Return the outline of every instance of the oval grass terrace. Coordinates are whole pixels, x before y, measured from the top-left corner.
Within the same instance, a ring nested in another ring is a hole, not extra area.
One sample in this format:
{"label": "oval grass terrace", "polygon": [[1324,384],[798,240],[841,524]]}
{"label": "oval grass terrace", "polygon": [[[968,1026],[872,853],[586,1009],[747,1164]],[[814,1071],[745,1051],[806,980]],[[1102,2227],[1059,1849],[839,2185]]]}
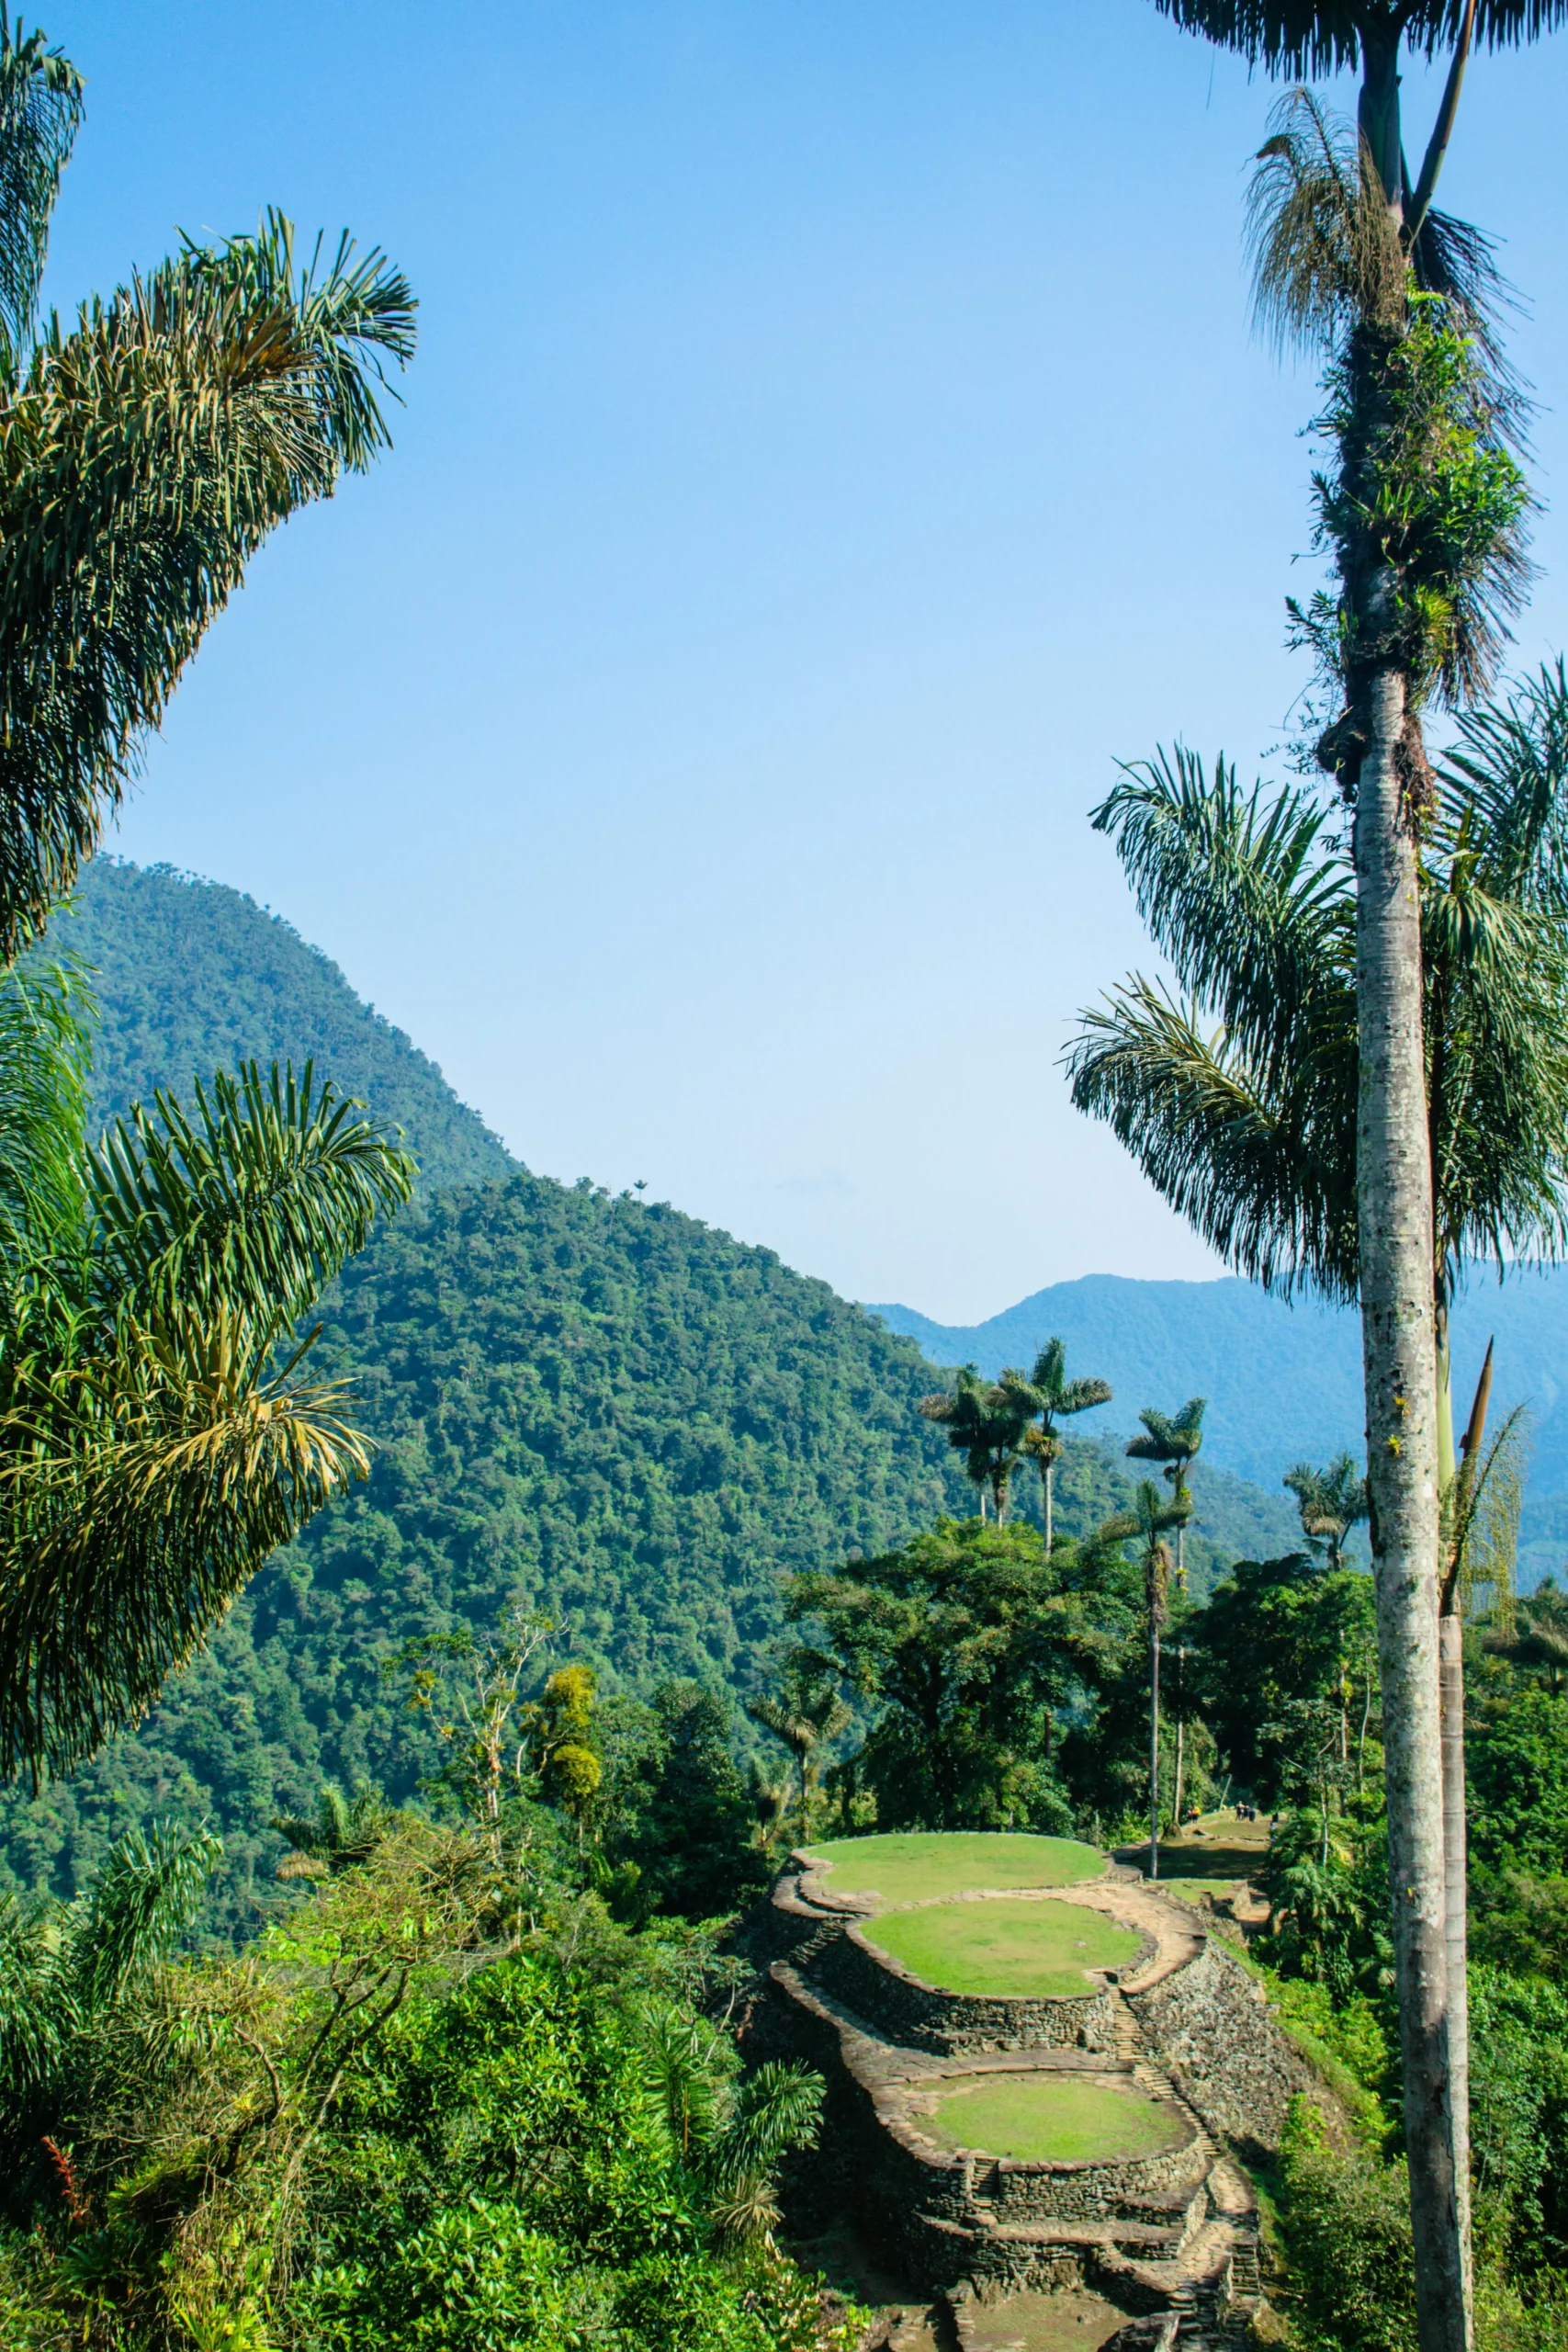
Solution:
{"label": "oval grass terrace", "polygon": [[1116,1973],[1142,1958],[1147,1941],[1140,1932],[1088,1905],[1040,1897],[1000,1897],[928,1905],[880,1915],[863,1939],[933,1990],[948,1994],[1010,1997],[1080,1998],[1097,1975]]}
{"label": "oval grass terrace", "polygon": [[1032,2163],[1089,2165],[1155,2156],[1191,2137],[1190,2128],[1175,2106],[1121,2075],[1021,2075],[1010,2073],[974,2076],[943,2088],[921,2125],[926,2136],[941,2146]]}
{"label": "oval grass terrace", "polygon": [[911,1832],[829,1841],[802,1849],[800,1858],[832,1902],[875,1900],[883,1907],[944,1900],[966,1894],[1000,1894],[1075,1884],[1107,1875],[1107,1859],[1096,1849],[1077,1841],[1021,1833]]}

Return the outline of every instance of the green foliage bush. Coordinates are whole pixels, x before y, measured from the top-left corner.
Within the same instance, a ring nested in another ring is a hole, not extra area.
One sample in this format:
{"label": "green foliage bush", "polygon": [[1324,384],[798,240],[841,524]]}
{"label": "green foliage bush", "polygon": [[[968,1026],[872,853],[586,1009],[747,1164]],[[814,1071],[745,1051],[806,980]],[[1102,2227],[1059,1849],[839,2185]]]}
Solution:
{"label": "green foliage bush", "polygon": [[[10,2140],[0,2279],[6,2343],[49,2352],[81,2344],[111,2352],[657,2352],[691,2342],[726,2352],[816,2352],[853,2335],[773,2245],[771,2172],[783,2153],[814,2139],[821,2086],[802,2071],[774,2066],[740,2080],[736,2050],[694,2005],[718,1964],[701,1939],[626,1933],[556,1871],[566,1855],[515,1805],[493,1829],[383,1816],[378,1839],[239,1959],[169,1962],[156,1938],[134,1971],[103,1972],[95,2002],[79,2001],[70,2068],[39,2074],[15,2023],[51,1967],[48,1926],[0,1954],[0,2129]],[[91,1963],[119,1950],[135,1888],[86,1905],[62,1944],[71,1987],[94,1980]],[[175,1911],[187,1917],[189,1888],[180,1880]]]}

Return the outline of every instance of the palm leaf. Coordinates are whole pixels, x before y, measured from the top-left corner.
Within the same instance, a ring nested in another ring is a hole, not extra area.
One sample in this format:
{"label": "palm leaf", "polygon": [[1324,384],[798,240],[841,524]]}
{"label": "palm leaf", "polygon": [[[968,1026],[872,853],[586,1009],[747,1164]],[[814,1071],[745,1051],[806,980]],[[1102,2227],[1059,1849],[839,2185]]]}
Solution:
{"label": "palm leaf", "polygon": [[61,1231],[79,1227],[84,1201],[84,1159],[90,1053],[88,1024],[95,1010],[90,991],[75,966],[50,965],[0,974],[0,1268],[14,1279],[51,1250]]}
{"label": "palm leaf", "polygon": [[317,1092],[310,1063],[300,1079],[274,1064],[267,1080],[249,1063],[237,1080],[220,1072],[209,1090],[197,1084],[194,1119],[173,1096],[158,1093],[153,1113],[138,1106],[109,1130],[87,1166],[92,1257],[112,1292],[155,1314],[175,1301],[209,1310],[220,1302],[242,1306],[254,1320],[285,1324],[302,1315],[345,1258],[362,1247],[376,1214],[392,1212],[410,1197],[415,1167],[379,1124],[352,1115],[362,1107],[328,1082]]}
{"label": "palm leaf", "polygon": [[186,1661],[268,1555],[348,1481],[368,1474],[368,1445],[344,1419],[343,1388],[263,1376],[271,1332],[229,1312],[207,1325],[191,1317],[153,1332],[123,1317],[108,1348],[99,1344],[72,1362],[56,1331],[38,1344],[24,1322],[14,1364],[9,1408],[0,1419],[0,1772],[69,1770],[155,1701],[165,1677]]}
{"label": "palm leaf", "polygon": [[[1361,62],[1362,31],[1369,13],[1361,0],[1154,0],[1157,9],[1182,28],[1239,52],[1251,63],[1279,76],[1317,77],[1357,67]],[[1568,21],[1568,0],[1479,0],[1473,39],[1495,49],[1532,41]],[[1398,11],[1397,28],[1414,50],[1429,57],[1454,45],[1463,27],[1467,0],[1415,0]]]}
{"label": "palm leaf", "polygon": [[10,377],[31,335],[47,249],[51,214],[83,114],[83,86],[81,75],[58,49],[47,49],[41,32],[25,33],[19,19],[14,27],[0,6],[0,373]]}
{"label": "palm leaf", "polygon": [[357,261],[345,239],[329,267],[296,267],[291,224],[270,213],[256,236],[185,252],[104,302],[85,305],[70,333],[52,320],[10,398],[0,405],[0,960],[8,961],[39,930],[116,806],[146,730],[156,725],[181,671],[267,534],[303,504],[331,492],[344,470],[363,468],[388,437],[376,394],[386,361],[403,362],[412,349],[412,298],[378,253]]}

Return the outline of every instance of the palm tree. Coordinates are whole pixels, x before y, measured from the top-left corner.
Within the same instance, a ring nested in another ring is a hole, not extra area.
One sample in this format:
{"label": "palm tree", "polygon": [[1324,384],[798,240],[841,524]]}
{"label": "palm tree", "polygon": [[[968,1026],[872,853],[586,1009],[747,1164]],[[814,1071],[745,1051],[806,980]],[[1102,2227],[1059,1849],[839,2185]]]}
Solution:
{"label": "palm tree", "polygon": [[[1109,1120],[1160,1190],[1239,1272],[1287,1295],[1302,1282],[1349,1302],[1361,1295],[1355,1109],[1359,1090],[1353,876],[1327,817],[1297,790],[1243,793],[1234,769],[1179,752],[1127,772],[1096,819],[1111,832],[1184,999],[1135,976],[1086,1017],[1073,1053],[1075,1102]],[[1447,1495],[1455,1482],[1448,1307],[1467,1261],[1556,1258],[1568,1239],[1562,1204],[1568,1128],[1568,677],[1559,663],[1495,705],[1460,717],[1455,748],[1437,764],[1418,864],[1429,1161],[1436,1183],[1428,1287],[1436,1341],[1438,1460]],[[1381,1638],[1386,1720],[1404,1713],[1391,1736],[1390,1814],[1409,1814],[1426,1750],[1410,1727],[1430,1696],[1419,1661],[1397,1645],[1391,1661],[1387,1622]],[[1429,1947],[1427,1910],[1406,1904],[1399,1920],[1408,1974]],[[1450,1774],[1439,1910],[1451,1908],[1446,1881],[1459,1834]],[[1402,1835],[1427,1867],[1429,1788]],[[1414,2064],[1427,2078],[1445,2038],[1428,2017]],[[1462,2037],[1450,2016],[1446,2038],[1462,2076]],[[1434,1621],[1428,1658],[1457,1640]],[[1450,2095],[1454,2140],[1462,2145],[1465,2121]]]}
{"label": "palm tree", "polygon": [[82,78],[67,60],[0,12],[0,964],[38,934],[118,802],[142,743],[209,622],[242,582],[246,562],[277,524],[369,462],[389,438],[377,397],[385,364],[405,362],[413,348],[413,301],[406,282],[376,251],[358,260],[349,238],[299,267],[291,224],[273,211],[255,235],[182,251],[105,300],[84,303],[73,325],[36,318],[51,213],[82,117]]}
{"label": "palm tree", "polygon": [[1042,1482],[1045,1552],[1048,1558],[1054,1549],[1054,1474],[1066,1444],[1058,1428],[1060,1421],[1112,1400],[1112,1389],[1104,1380],[1066,1378],[1065,1341],[1054,1336],[1038,1354],[1027,1384],[1020,1373],[1004,1369],[998,1385],[1028,1404],[1028,1421],[1021,1437],[1022,1448],[1037,1464]]}
{"label": "palm tree", "polygon": [[812,1657],[798,1653],[786,1666],[777,1695],[760,1694],[745,1703],[749,1719],[784,1745],[795,1767],[799,1794],[799,1846],[808,1846],[811,1836],[811,1799],[820,1776],[819,1755],[852,1721],[852,1712]]}
{"label": "palm tree", "polygon": [[[1503,446],[1507,419],[1477,325],[1481,242],[1432,209],[1472,38],[1496,45],[1530,40],[1568,17],[1566,0],[1156,0],[1166,15],[1281,74],[1354,64],[1361,79],[1355,141],[1312,170],[1283,124],[1266,152],[1258,227],[1260,309],[1278,333],[1328,349],[1337,470],[1321,480],[1320,517],[1339,567],[1340,594],[1301,616],[1343,707],[1318,744],[1318,759],[1355,803],[1358,1246],[1393,1871],[1407,1899],[1396,1903],[1396,1945],[1421,2352],[1465,2352],[1472,2341],[1467,2181],[1457,2156],[1447,2065],[1436,1590],[1438,1543],[1436,1332],[1425,1304],[1432,1258],[1432,1172],[1427,1135],[1416,847],[1429,774],[1419,726],[1422,704],[1436,691],[1453,707],[1475,695],[1495,657],[1498,623],[1521,593],[1523,485]],[[1417,179],[1409,182],[1401,128],[1399,52],[1404,40],[1427,51],[1455,42],[1447,85]],[[1454,501],[1453,456],[1464,451],[1474,497]],[[1436,312],[1411,303],[1413,291],[1440,297]]]}
{"label": "palm tree", "polygon": [[314,1815],[285,1815],[273,1819],[268,1826],[283,1838],[289,1850],[280,1860],[276,1874],[281,1881],[333,1877],[367,1860],[397,1818],[378,1789],[366,1782],[357,1786],[352,1799],[345,1798],[339,1784],[329,1781],[321,1784]]}
{"label": "palm tree", "polygon": [[985,1384],[973,1364],[959,1369],[953,1391],[927,1395],[919,1406],[922,1416],[946,1428],[950,1446],[964,1454],[965,1474],[979,1491],[981,1518],[985,1517],[985,1492],[990,1487],[998,1524],[1003,1523],[1010,1482],[1021,1460],[1021,1448],[1035,1407],[1017,1385]]}
{"label": "palm tree", "polygon": [[1168,1616],[1169,1592],[1174,1563],[1164,1535],[1183,1524],[1189,1508],[1179,1501],[1162,1502],[1156,1487],[1149,1480],[1139,1482],[1132,1510],[1111,1519],[1100,1531],[1099,1542],[1136,1541],[1144,1580],[1149,1661],[1150,1705],[1150,1764],[1149,1772],[1150,1851],[1149,1878],[1158,1880],[1161,1639]]}
{"label": "palm tree", "polygon": [[167,1674],[188,1658],[257,1567],[334,1492],[368,1471],[368,1443],[345,1418],[343,1387],[299,1374],[316,1332],[296,1339],[299,1318],[380,1215],[408,1199],[413,1165],[380,1128],[312,1077],[254,1069],[197,1088],[194,1117],[167,1095],[113,1125],[96,1152],[86,1148],[80,1077],[87,1051],[66,979],[37,971],[0,978],[0,1035],[9,1046],[0,1084],[0,1167],[32,1170],[0,1215],[0,1773],[68,1771],[154,1702]]}
{"label": "palm tree", "polygon": [[1172,1487],[1173,1503],[1180,1509],[1183,1516],[1176,1522],[1178,1535],[1177,1577],[1179,1589],[1185,1591],[1184,1543],[1185,1527],[1193,1512],[1186,1469],[1201,1449],[1207,1399],[1194,1396],[1171,1418],[1149,1408],[1139,1415],[1145,1433],[1127,1443],[1127,1456],[1165,1464],[1162,1474]]}
{"label": "palm tree", "polygon": [[1282,1484],[1296,1496],[1303,1530],[1314,1550],[1322,1547],[1328,1568],[1336,1572],[1344,1566],[1346,1542],[1352,1528],[1366,1519],[1369,1510],[1366,1485],[1350,1453],[1342,1452],[1322,1469],[1302,1462],[1284,1474]]}

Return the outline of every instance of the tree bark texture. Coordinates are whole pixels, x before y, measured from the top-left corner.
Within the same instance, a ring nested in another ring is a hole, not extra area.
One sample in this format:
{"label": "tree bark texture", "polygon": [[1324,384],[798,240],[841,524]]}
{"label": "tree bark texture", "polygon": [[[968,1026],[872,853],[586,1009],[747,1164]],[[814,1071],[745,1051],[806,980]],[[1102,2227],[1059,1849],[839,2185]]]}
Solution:
{"label": "tree bark texture", "polygon": [[[1404,803],[1400,748],[1405,716],[1405,678],[1391,662],[1371,670],[1360,698],[1368,730],[1356,801],[1359,1227],[1369,1484],[1384,1720],[1385,1775],[1420,2352],[1472,2352],[1450,2105],[1444,1820],[1439,1711],[1438,1581],[1439,1542],[1431,1179],[1422,1033],[1422,976],[1416,854]],[[1371,617],[1382,619],[1374,582]]]}

